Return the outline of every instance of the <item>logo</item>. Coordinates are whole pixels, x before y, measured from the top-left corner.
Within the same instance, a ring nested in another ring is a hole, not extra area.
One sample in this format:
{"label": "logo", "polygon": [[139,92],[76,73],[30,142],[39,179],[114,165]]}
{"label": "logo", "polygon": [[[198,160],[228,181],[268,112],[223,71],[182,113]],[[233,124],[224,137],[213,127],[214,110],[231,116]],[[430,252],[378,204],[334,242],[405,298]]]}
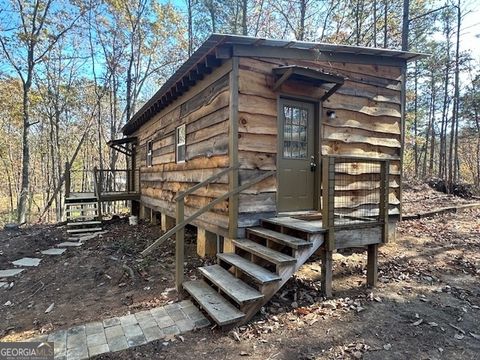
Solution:
{"label": "logo", "polygon": [[54,360],[54,342],[0,342],[0,360]]}

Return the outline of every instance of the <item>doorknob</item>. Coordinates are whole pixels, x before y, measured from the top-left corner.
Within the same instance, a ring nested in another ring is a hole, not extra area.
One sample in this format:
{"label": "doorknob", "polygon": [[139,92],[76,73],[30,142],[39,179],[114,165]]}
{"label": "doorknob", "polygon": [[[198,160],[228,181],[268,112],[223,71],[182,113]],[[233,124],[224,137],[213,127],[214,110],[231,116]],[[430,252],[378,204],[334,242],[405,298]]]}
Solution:
{"label": "doorknob", "polygon": [[317,165],[316,165],[314,156],[312,154],[310,164],[310,168],[311,172],[315,172],[316,170]]}

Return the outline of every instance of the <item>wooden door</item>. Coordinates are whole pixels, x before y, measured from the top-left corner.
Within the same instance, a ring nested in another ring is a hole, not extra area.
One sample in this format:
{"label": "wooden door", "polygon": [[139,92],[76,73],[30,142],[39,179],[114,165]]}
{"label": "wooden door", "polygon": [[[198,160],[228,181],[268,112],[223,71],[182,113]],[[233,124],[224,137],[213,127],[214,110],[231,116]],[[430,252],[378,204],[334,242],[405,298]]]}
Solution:
{"label": "wooden door", "polygon": [[315,143],[314,108],[313,104],[290,100],[281,99],[279,109],[279,145],[277,161],[277,178],[278,182],[277,205],[278,211],[290,211],[313,210],[315,203],[314,195],[315,173],[315,166],[316,162],[314,156]]}

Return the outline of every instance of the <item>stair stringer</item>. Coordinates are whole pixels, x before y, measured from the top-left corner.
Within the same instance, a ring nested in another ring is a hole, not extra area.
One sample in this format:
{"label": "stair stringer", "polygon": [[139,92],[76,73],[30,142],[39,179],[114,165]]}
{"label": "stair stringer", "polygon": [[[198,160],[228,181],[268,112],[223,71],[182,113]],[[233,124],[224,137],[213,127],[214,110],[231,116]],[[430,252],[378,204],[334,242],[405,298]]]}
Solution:
{"label": "stair stringer", "polygon": [[263,285],[259,289],[265,298],[245,305],[240,309],[245,313],[245,317],[234,325],[238,326],[247,323],[283,286],[298,270],[324,243],[324,234],[322,233],[309,235],[309,239],[312,244],[311,247],[295,250],[294,251],[294,256],[297,261],[293,264],[279,267],[277,272],[281,279],[280,281],[275,282]]}

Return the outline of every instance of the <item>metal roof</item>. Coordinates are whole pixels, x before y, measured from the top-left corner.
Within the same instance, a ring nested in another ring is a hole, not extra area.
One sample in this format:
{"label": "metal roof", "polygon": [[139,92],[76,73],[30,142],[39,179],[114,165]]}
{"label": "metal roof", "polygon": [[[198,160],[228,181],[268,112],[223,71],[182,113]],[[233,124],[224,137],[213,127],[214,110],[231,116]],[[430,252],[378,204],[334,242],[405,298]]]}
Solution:
{"label": "metal roof", "polygon": [[[179,84],[183,86],[183,79],[188,76],[196,67],[199,63],[203,61],[219,47],[224,46],[244,45],[257,47],[262,46],[276,48],[283,48],[298,49],[308,51],[317,51],[321,53],[339,53],[357,55],[366,55],[383,57],[407,61],[411,61],[426,56],[426,54],[407,52],[396,50],[345,45],[341,45],[313,42],[281,40],[270,39],[236,35],[216,34],[212,34],[192,55],[161,87],[150,100],[142,106],[127,123],[122,130],[125,135],[130,135],[153,116],[171,103],[175,98],[179,96],[177,92]],[[166,98],[166,96],[173,94],[173,97]]]}

